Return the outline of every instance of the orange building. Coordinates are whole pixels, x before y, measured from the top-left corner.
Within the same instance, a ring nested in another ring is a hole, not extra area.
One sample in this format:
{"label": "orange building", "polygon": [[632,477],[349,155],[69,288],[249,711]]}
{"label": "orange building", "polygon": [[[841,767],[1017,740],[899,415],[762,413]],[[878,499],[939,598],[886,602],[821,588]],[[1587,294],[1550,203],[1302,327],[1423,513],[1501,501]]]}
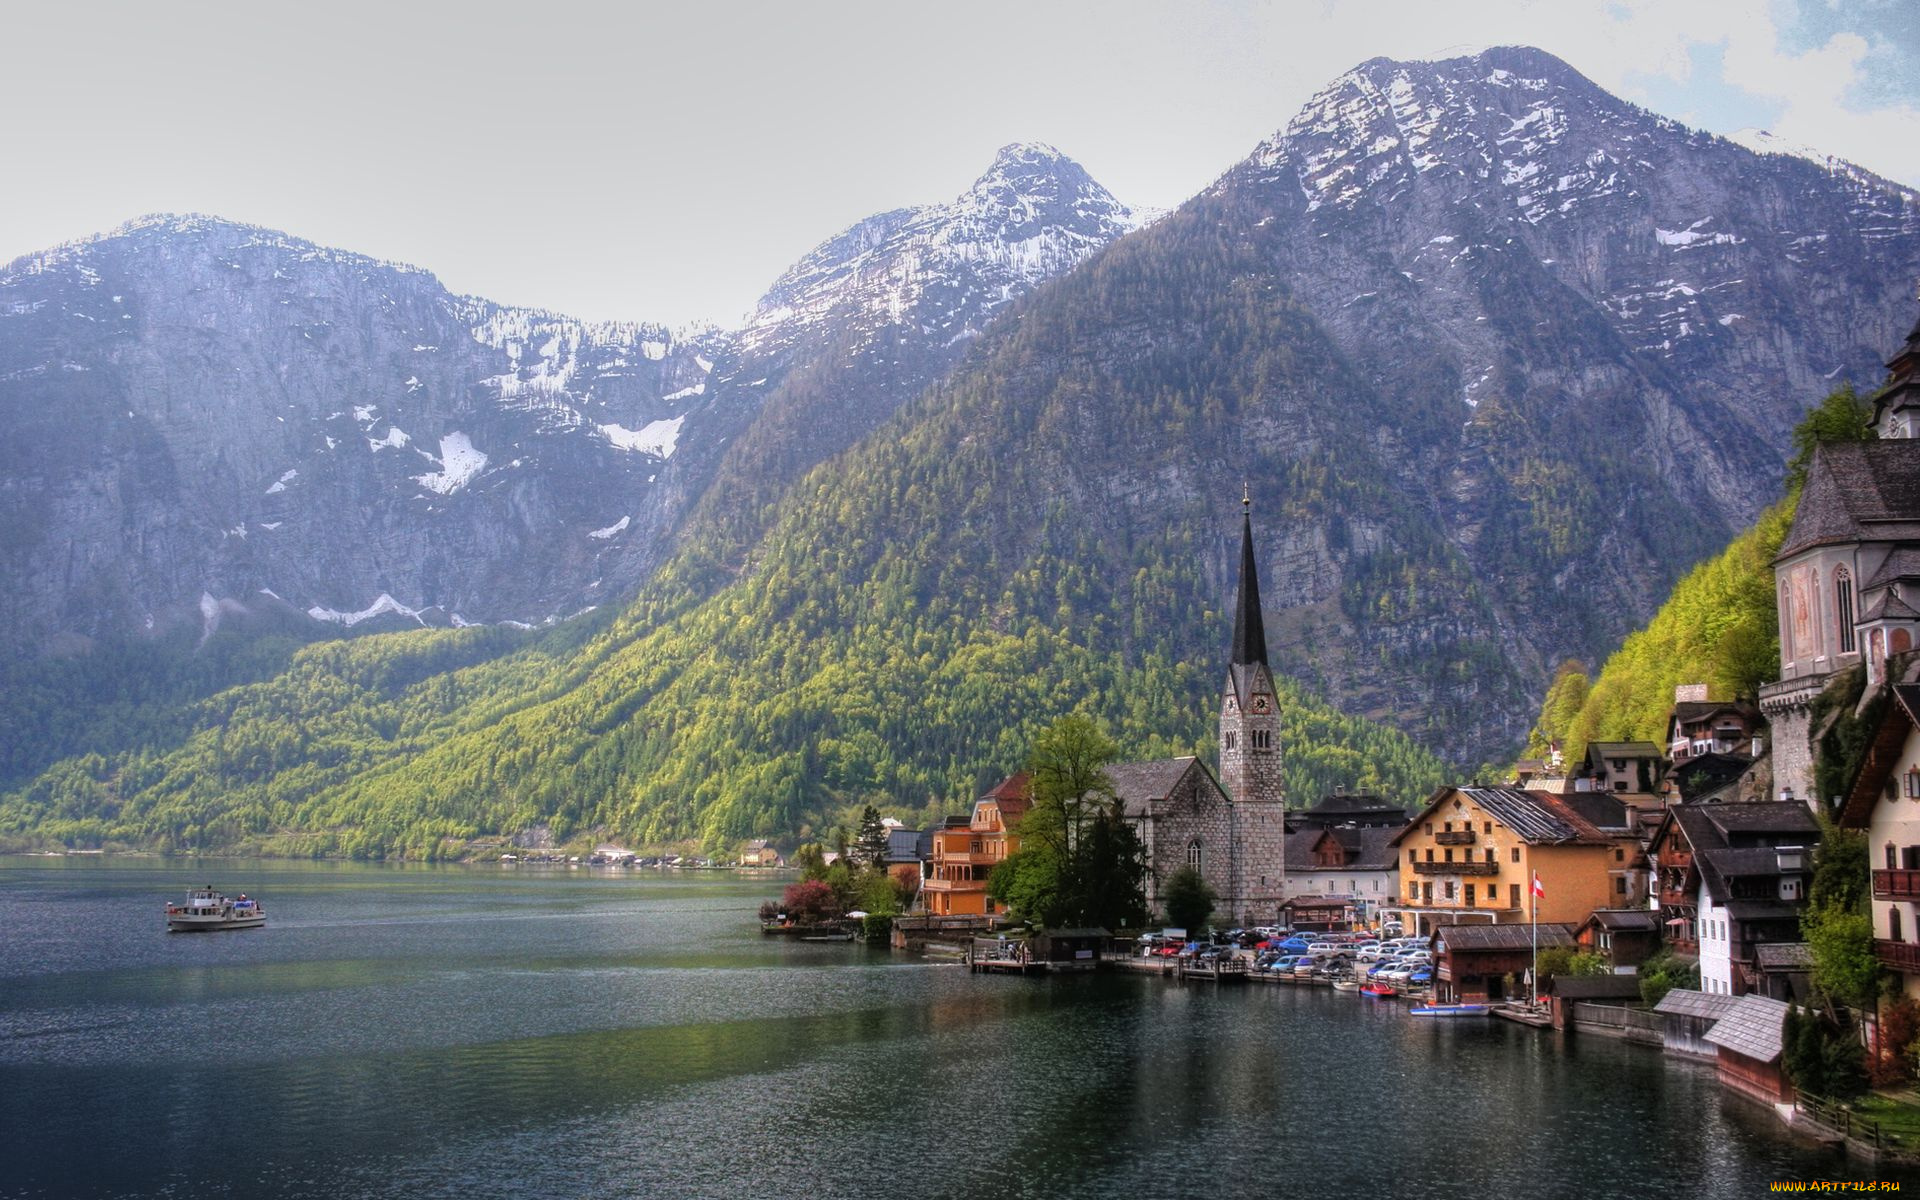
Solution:
{"label": "orange building", "polygon": [[1018,850],[1020,838],[1013,830],[1031,806],[1030,778],[1025,772],[1013,775],[977,800],[967,825],[952,824],[934,832],[930,874],[921,887],[928,912],[934,916],[989,915],[1005,912],[1005,905],[995,905],[986,898],[987,881],[994,866]]}
{"label": "orange building", "polygon": [[[1399,860],[1400,898],[1395,910],[1408,934],[1427,934],[1442,925],[1460,923],[1523,924],[1532,920],[1531,881],[1537,873],[1544,893],[1538,900],[1537,921],[1579,925],[1596,909],[1643,903],[1645,893],[1628,881],[1640,872],[1637,844],[1623,817],[1608,818],[1605,829],[1575,809],[1569,797],[1514,788],[1441,788],[1393,841]],[[1604,793],[1591,793],[1593,800],[1618,803]]]}

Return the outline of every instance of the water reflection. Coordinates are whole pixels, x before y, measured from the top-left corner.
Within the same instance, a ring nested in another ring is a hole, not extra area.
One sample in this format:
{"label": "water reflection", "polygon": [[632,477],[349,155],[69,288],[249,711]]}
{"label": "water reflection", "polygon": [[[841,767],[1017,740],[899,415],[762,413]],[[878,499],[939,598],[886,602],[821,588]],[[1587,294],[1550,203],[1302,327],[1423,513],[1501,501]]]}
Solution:
{"label": "water reflection", "polygon": [[21,1150],[0,1176],[0,1194],[318,1196],[619,1194],[883,1196],[1276,1196],[1417,1189],[1420,1195],[1754,1195],[1772,1178],[1859,1178],[1840,1161],[1780,1142],[1760,1112],[1721,1096],[1709,1073],[1618,1042],[1573,1044],[1496,1021],[1415,1022],[1396,1006],[1308,988],[1181,986],[1132,976],[993,980],[845,945],[794,944],[758,936],[750,914],[778,882],[462,871],[226,864],[275,914],[260,933],[167,938],[148,899],[177,892],[206,869],[94,864],[80,870],[0,859],[0,898],[11,912],[56,908],[70,920],[56,929],[0,928],[0,1125]]}

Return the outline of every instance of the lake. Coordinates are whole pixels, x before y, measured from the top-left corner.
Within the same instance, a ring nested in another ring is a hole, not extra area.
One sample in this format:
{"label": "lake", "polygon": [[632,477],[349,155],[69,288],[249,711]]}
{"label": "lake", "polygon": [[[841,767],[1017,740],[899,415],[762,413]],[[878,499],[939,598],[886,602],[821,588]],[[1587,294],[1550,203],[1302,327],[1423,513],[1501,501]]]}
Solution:
{"label": "lake", "polygon": [[[1591,1037],[1572,1043],[1503,1021],[1415,1021],[1400,1008],[1318,988],[1182,986],[1147,977],[994,978],[864,947],[762,938],[753,915],[783,882],[718,873],[0,857],[0,1196],[465,1197],[545,1195],[1064,1197],[1416,1194],[1466,1197],[1757,1196],[1772,1179],[1870,1179],[1837,1155],[1784,1142],[1767,1113],[1720,1092],[1708,1068],[1676,1064],[1647,1049]],[[260,931],[167,935],[163,905],[203,882],[262,900],[270,922]]]}

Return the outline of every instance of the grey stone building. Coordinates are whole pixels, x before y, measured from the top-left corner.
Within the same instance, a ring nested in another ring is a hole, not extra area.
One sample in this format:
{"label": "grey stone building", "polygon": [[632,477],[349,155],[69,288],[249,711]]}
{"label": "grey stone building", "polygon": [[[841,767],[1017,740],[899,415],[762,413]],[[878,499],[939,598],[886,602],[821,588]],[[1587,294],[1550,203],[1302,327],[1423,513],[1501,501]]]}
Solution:
{"label": "grey stone building", "polygon": [[1184,865],[1197,868],[1218,896],[1215,922],[1245,925],[1275,923],[1285,892],[1285,806],[1278,699],[1267,657],[1248,505],[1243,500],[1243,531],[1234,630],[1219,717],[1219,780],[1195,757],[1115,764],[1106,769],[1146,849],[1151,869],[1148,904],[1156,909],[1166,881]]}
{"label": "grey stone building", "polygon": [[1774,783],[1781,791],[1817,804],[1813,791],[1809,720],[1810,705],[1838,672],[1864,662],[1871,685],[1882,682],[1887,659],[1920,644],[1920,436],[1920,324],[1889,363],[1890,380],[1875,397],[1874,425],[1880,441],[1823,444],[1813,457],[1794,521],[1774,562],[1780,636],[1780,679],[1761,688],[1760,705],[1772,726]]}

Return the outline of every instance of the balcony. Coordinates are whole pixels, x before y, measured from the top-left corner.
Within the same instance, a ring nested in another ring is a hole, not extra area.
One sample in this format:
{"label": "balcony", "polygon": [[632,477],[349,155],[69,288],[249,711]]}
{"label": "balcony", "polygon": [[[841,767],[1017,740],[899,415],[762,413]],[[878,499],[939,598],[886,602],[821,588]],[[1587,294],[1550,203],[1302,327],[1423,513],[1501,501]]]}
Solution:
{"label": "balcony", "polygon": [[1885,900],[1894,899],[1920,899],[1920,870],[1906,869],[1874,869],[1872,873],[1872,892],[1875,899]]}
{"label": "balcony", "polygon": [[1472,830],[1462,830],[1458,831],[1444,831],[1434,835],[1434,839],[1437,844],[1445,846],[1470,845],[1475,844],[1476,836]]}
{"label": "balcony", "polygon": [[944,852],[936,853],[933,859],[933,865],[981,865],[994,866],[1006,857],[1003,853],[987,851],[981,852]]}
{"label": "balcony", "polygon": [[1497,875],[1499,871],[1499,864],[1488,862],[1462,861],[1464,862],[1416,862],[1411,864],[1415,873],[1421,875],[1465,875],[1482,876]]}
{"label": "balcony", "polygon": [[1909,974],[1920,974],[1920,944],[1892,941],[1876,938],[1873,942],[1874,955],[1881,964],[1891,970]]}

